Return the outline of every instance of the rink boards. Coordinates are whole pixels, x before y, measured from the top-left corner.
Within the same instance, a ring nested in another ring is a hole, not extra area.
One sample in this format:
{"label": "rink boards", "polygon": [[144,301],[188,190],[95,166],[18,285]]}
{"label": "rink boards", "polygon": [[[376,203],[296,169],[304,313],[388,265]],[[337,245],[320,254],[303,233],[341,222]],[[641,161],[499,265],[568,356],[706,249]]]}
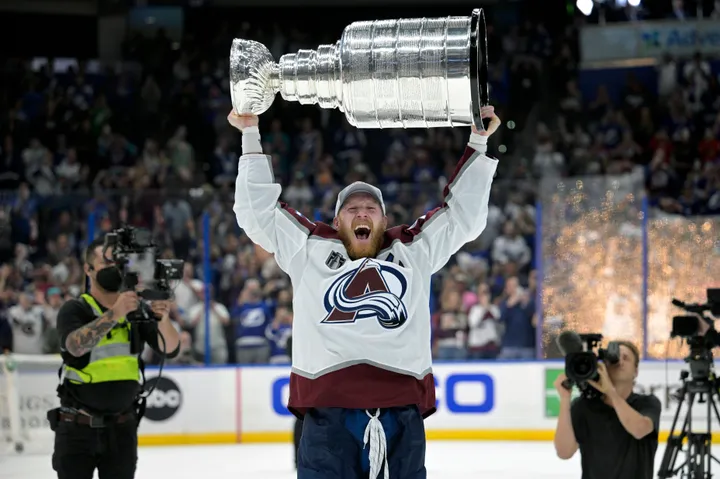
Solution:
{"label": "rink boards", "polygon": [[[148,402],[147,413],[140,426],[140,443],[146,445],[252,442],[290,442],[294,419],[286,409],[289,379],[287,366],[261,366],[254,367],[166,368]],[[437,412],[425,422],[428,439],[464,440],[552,440],[558,409],[558,398],[551,384],[564,367],[561,362],[475,362],[471,363],[441,363],[433,367],[437,388]],[[39,436],[50,435],[44,413],[55,404],[56,371],[47,370],[19,374],[21,415],[23,421]],[[680,385],[679,375],[684,363],[674,362],[642,362],[637,383],[637,392],[653,392],[662,402],[661,429],[665,439],[678,403],[672,396]],[[693,417],[694,429],[699,432],[706,429],[707,403],[694,406]],[[146,374],[150,383],[156,382],[157,370],[149,369]],[[718,424],[714,421],[713,429],[717,430]]]}

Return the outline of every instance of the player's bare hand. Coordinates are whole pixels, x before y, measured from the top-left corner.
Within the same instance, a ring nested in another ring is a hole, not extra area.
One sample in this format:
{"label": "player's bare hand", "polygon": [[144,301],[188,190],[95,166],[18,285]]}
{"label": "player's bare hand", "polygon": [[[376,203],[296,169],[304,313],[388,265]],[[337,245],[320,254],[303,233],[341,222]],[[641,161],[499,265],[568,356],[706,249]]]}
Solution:
{"label": "player's bare hand", "polygon": [[482,136],[489,136],[493,134],[499,127],[502,123],[498,116],[494,112],[494,107],[490,105],[481,108],[481,117],[484,119],[489,118],[490,120],[486,130],[478,130],[473,124],[472,128],[472,132],[478,134]]}
{"label": "player's bare hand", "polygon": [[569,399],[571,396],[571,390],[566,389],[562,383],[568,378],[564,373],[560,373],[556,379],[553,384],[559,395],[561,399]]}
{"label": "player's bare hand", "polygon": [[112,308],[116,320],[126,316],[131,312],[137,310],[139,303],[137,293],[133,291],[128,291],[120,294]]}
{"label": "player's bare hand", "polygon": [[253,114],[237,114],[234,109],[233,109],[228,116],[228,121],[232,126],[241,131],[245,128],[249,127],[258,126],[259,122],[258,116]]}

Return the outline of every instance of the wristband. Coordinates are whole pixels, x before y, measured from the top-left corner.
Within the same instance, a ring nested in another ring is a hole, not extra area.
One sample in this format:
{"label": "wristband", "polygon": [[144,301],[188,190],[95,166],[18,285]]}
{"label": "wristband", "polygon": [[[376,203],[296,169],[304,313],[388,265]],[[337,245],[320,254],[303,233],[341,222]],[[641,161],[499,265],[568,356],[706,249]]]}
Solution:
{"label": "wristband", "polygon": [[468,145],[478,151],[485,152],[487,149],[488,136],[484,136],[476,133],[471,133]]}
{"label": "wristband", "polygon": [[258,126],[252,126],[242,129],[242,154],[262,154],[262,148],[259,130]]}

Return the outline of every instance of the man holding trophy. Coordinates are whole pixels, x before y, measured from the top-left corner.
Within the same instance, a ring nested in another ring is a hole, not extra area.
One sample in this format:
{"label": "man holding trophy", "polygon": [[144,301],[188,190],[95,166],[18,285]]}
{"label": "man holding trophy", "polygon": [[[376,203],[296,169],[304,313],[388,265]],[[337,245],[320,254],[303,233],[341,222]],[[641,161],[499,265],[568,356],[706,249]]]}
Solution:
{"label": "man holding trophy", "polygon": [[[351,23],[336,44],[285,55],[276,64],[265,47],[255,42],[235,39],[231,52],[231,87],[234,110],[227,119],[242,132],[242,148],[233,207],[239,225],[255,244],[274,254],[278,265],[290,276],[294,291],[293,349],[289,409],[304,420],[298,456],[298,479],[426,478],[424,418],[435,412],[435,391],[432,371],[429,281],[464,244],[477,238],[486,226],[490,189],[498,161],[485,155],[488,138],[501,124],[488,102],[485,24],[482,10],[475,10],[470,17],[392,20]],[[268,109],[279,91],[285,100],[344,110],[349,122],[359,128],[420,128],[472,126],[469,143],[444,191],[444,203],[412,224],[388,228],[385,204],[380,189],[362,182],[352,183],[339,193],[332,225],[313,222],[280,201],[281,187],[274,182],[271,162],[262,152],[257,116]]]}

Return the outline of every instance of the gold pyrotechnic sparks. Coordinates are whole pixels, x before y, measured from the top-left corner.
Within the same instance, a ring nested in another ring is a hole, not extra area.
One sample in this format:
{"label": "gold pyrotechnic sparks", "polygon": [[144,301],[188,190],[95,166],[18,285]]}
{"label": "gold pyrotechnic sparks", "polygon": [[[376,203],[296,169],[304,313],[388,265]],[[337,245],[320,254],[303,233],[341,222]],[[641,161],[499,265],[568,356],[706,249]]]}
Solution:
{"label": "gold pyrotechnic sparks", "polygon": [[687,353],[687,348],[682,346],[679,340],[668,341],[672,323],[672,316],[689,314],[671,305],[672,297],[691,303],[703,303],[707,302],[706,289],[720,284],[718,277],[720,270],[720,218],[702,218],[666,217],[651,219],[648,223],[648,348],[648,356],[656,358],[665,357],[666,348],[669,357],[674,358],[684,357]]}
{"label": "gold pyrotechnic sparks", "polygon": [[[584,333],[602,333],[606,341],[616,339],[629,340],[643,349],[643,245],[642,178],[627,176],[544,181],[541,190],[542,205],[543,311],[543,338],[545,350],[553,351],[552,343],[559,331],[569,329]],[[720,272],[720,219],[654,218],[647,220],[648,260],[648,327],[647,336],[649,357],[662,358],[668,352],[669,357],[682,357],[687,352],[678,341],[668,342],[672,315],[684,314],[670,303],[673,297],[690,302],[705,302],[705,288],[720,284],[712,275]]]}

